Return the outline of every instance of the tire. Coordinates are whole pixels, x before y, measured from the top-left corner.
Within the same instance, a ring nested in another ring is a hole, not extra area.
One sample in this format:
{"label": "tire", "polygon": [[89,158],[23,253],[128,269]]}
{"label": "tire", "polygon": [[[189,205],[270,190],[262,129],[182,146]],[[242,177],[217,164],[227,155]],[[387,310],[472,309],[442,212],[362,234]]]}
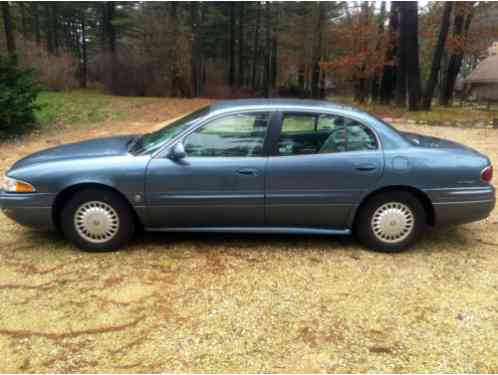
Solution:
{"label": "tire", "polygon": [[355,233],[359,240],[363,244],[369,249],[374,251],[391,252],[399,252],[409,248],[418,240],[426,225],[426,214],[423,206],[419,200],[411,193],[400,191],[393,191],[376,195],[369,199],[359,212],[355,224]]}
{"label": "tire", "polygon": [[66,203],[61,210],[60,217],[61,228],[65,237],[79,248],[86,251],[115,251],[125,246],[133,236],[135,229],[134,217],[128,203],[118,194],[107,190],[89,189],[76,192]]}

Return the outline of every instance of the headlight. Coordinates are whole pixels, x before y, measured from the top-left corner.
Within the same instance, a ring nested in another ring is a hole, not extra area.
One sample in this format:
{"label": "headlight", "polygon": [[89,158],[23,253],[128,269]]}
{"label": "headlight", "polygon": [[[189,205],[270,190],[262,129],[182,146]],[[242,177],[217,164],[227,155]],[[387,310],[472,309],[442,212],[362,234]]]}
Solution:
{"label": "headlight", "polygon": [[5,191],[8,192],[27,193],[36,191],[34,187],[30,184],[26,182],[15,179],[4,175],[3,177],[3,181],[2,186]]}

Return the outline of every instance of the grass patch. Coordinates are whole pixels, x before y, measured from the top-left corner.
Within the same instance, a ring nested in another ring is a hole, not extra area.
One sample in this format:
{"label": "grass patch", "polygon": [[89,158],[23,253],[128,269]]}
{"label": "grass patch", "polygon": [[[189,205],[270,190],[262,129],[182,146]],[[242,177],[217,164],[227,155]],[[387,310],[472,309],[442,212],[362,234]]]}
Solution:
{"label": "grass patch", "polygon": [[432,123],[451,122],[486,122],[498,118],[498,111],[494,110],[486,110],[465,104],[465,106],[456,105],[449,107],[445,107],[434,105],[431,111],[425,111],[409,112],[405,109],[389,105],[384,105],[372,103],[361,104],[355,103],[352,97],[338,96],[332,96],[327,99],[338,103],[355,106],[381,117],[403,118],[407,120],[424,121]]}
{"label": "grass patch", "polygon": [[35,114],[37,122],[43,126],[65,124],[78,124],[96,122],[101,122],[109,120],[117,119],[121,116],[121,112],[116,110],[112,104],[112,96],[105,95],[97,91],[89,90],[76,90],[64,92],[41,92],[37,99],[37,104],[41,107]]}

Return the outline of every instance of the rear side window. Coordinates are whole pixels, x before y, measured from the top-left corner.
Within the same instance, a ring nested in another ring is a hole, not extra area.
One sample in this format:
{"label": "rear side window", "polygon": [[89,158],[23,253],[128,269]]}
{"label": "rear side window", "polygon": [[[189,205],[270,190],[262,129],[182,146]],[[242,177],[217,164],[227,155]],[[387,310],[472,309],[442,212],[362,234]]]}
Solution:
{"label": "rear side window", "polygon": [[369,128],[355,120],[349,119],[341,116],[328,114],[284,114],[281,133],[278,143],[278,155],[296,155],[326,153],[332,153],[352,151],[365,151],[378,149],[378,143],[376,137]]}

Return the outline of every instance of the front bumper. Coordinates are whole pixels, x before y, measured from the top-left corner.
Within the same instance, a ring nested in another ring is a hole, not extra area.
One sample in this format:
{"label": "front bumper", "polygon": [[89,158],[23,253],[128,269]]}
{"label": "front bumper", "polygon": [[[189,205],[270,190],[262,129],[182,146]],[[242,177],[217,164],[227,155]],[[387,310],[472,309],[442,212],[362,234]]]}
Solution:
{"label": "front bumper", "polygon": [[494,186],[486,186],[488,187],[476,188],[436,189],[428,193],[433,203],[435,218],[435,225],[440,226],[446,225],[463,224],[481,220],[487,218],[496,205],[495,190]]}
{"label": "front bumper", "polygon": [[53,222],[52,211],[53,204],[55,197],[53,194],[37,193],[7,193],[0,189],[0,211],[11,219],[22,225],[42,230],[51,230],[56,229]]}

